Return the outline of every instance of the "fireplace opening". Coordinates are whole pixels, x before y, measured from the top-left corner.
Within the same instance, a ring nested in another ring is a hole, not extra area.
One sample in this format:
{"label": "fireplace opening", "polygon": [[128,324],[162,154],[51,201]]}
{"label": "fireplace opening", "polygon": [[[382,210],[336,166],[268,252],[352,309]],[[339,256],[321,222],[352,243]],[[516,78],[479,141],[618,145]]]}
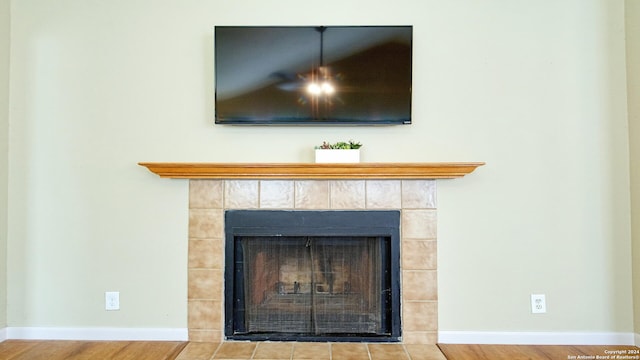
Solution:
{"label": "fireplace opening", "polygon": [[227,339],[246,340],[352,341],[399,341],[401,333],[400,320],[399,245],[399,211],[292,211],[230,210],[225,213],[226,250],[225,289],[225,335]]}

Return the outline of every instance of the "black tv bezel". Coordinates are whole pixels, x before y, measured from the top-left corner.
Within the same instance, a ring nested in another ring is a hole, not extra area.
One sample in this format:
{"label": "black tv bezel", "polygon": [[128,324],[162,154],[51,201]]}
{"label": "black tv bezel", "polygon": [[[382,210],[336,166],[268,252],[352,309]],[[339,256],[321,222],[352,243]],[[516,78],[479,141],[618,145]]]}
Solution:
{"label": "black tv bezel", "polygon": [[[288,125],[295,126],[373,126],[408,125],[412,124],[413,116],[413,25],[329,25],[325,26],[315,25],[216,25],[214,28],[214,123],[217,125],[247,125],[264,126],[277,125],[284,126]],[[274,117],[266,117],[262,119],[241,119],[237,118],[220,120],[218,116],[217,103],[217,77],[218,67],[216,59],[216,33],[218,28],[319,28],[317,27],[332,28],[365,28],[369,27],[386,28],[402,27],[411,29],[411,35],[409,43],[410,57],[411,60],[409,66],[410,76],[409,99],[409,115],[408,119],[357,120],[353,119],[299,119],[291,120]]]}

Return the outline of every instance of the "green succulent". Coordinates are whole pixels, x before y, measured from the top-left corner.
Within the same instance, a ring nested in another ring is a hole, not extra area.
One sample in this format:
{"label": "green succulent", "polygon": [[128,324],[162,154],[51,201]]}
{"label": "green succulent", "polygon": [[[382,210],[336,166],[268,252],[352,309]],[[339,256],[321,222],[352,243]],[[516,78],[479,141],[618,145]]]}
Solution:
{"label": "green succulent", "polygon": [[362,144],[358,142],[354,142],[353,140],[349,140],[348,142],[337,142],[333,144],[324,141],[322,145],[318,146],[316,146],[316,149],[358,149],[363,146],[362,145]]}

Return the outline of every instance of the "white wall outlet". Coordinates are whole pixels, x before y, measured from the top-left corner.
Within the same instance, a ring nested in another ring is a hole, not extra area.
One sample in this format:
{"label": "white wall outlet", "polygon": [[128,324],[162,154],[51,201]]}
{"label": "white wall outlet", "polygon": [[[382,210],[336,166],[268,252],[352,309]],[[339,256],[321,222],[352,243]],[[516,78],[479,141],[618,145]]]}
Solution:
{"label": "white wall outlet", "polygon": [[531,297],[531,312],[534,314],[542,313],[546,313],[547,309],[546,308],[546,298],[545,294],[532,294]]}
{"label": "white wall outlet", "polygon": [[110,311],[116,310],[120,310],[119,301],[119,292],[105,292],[105,310]]}

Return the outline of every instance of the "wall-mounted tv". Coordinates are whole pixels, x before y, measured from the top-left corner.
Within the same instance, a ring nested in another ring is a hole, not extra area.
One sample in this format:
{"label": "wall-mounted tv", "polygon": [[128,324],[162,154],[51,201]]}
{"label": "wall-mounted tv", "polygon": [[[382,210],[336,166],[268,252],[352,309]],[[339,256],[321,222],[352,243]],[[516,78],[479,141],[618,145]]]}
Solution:
{"label": "wall-mounted tv", "polygon": [[411,124],[412,63],[412,26],[215,26],[215,124],[253,125],[390,125]]}

